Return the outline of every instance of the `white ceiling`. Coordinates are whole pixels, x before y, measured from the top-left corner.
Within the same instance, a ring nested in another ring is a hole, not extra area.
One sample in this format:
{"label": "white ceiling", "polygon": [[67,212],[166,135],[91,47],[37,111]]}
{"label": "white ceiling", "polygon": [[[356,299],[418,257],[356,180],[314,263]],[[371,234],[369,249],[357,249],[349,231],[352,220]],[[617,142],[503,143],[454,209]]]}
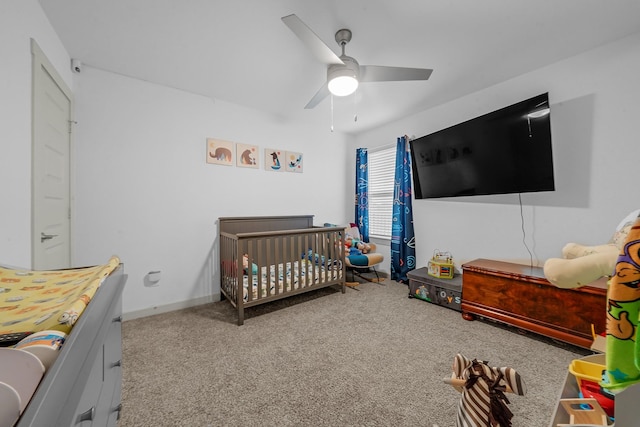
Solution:
{"label": "white ceiling", "polygon": [[365,65],[382,65],[434,69],[429,81],[363,83],[355,96],[334,99],[335,129],[341,132],[358,133],[473,92],[540,67],[640,31],[640,0],[269,0],[38,0],[72,58],[79,59],[85,65],[272,113],[280,120],[315,119],[330,123],[330,98],[326,99],[312,111],[303,108],[326,79],[326,69],[280,19],[294,12],[339,56],[340,50],[334,39],[335,32],[343,27],[352,30],[353,38],[345,52]]}

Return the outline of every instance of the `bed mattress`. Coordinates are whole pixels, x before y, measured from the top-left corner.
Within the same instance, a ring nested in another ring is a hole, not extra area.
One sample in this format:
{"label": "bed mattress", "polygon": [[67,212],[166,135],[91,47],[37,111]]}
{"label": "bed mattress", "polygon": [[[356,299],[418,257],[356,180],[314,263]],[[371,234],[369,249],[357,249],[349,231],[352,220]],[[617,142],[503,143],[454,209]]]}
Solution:
{"label": "bed mattress", "polygon": [[[303,287],[307,287],[319,282],[325,282],[331,280],[336,280],[342,278],[342,269],[339,262],[330,263],[326,266],[309,260],[302,260],[298,261],[281,263],[267,267],[254,268],[254,272],[250,275],[245,273],[243,276],[243,299],[246,303],[249,299],[249,289],[251,289],[253,300],[276,294],[276,288],[278,293],[288,292]],[[230,285],[235,286],[235,279]],[[248,285],[251,280],[251,286]]]}

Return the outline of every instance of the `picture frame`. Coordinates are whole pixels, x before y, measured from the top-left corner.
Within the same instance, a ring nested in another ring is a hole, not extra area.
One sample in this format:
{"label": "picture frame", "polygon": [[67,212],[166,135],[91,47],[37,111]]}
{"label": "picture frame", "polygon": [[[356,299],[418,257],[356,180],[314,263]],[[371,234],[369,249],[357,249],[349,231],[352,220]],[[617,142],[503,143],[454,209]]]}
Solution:
{"label": "picture frame", "polygon": [[285,170],[289,172],[299,173],[303,173],[303,154],[299,152],[293,152],[287,151],[285,154]]}
{"label": "picture frame", "polygon": [[259,168],[259,156],[258,147],[254,145],[244,144],[237,143],[236,146],[236,166],[240,167],[249,168]]}
{"label": "picture frame", "polygon": [[264,151],[264,164],[265,170],[269,171],[278,172],[283,172],[285,169],[285,151],[279,149],[265,148]]}
{"label": "picture frame", "polygon": [[207,138],[207,147],[206,162],[209,164],[213,164],[233,166],[235,158],[235,143],[228,141],[212,138]]}

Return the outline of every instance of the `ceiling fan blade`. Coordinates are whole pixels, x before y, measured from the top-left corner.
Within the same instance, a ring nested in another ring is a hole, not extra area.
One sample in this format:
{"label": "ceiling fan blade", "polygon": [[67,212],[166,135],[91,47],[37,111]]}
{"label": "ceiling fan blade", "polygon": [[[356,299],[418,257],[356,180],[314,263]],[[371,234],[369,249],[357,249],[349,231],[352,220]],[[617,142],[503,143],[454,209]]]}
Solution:
{"label": "ceiling fan blade", "polygon": [[394,67],[367,65],[360,65],[360,82],[367,82],[394,81],[427,80],[428,80],[433,70],[431,69],[410,68]]}
{"label": "ceiling fan blade", "polygon": [[325,83],[316,93],[304,108],[307,109],[312,109],[320,103],[323,99],[327,97],[330,93],[328,89],[327,83]]}
{"label": "ceiling fan blade", "polygon": [[342,60],[301,20],[294,14],[292,14],[281,18],[282,20],[296,35],[312,53],[315,56],[323,63],[328,64],[343,64]]}

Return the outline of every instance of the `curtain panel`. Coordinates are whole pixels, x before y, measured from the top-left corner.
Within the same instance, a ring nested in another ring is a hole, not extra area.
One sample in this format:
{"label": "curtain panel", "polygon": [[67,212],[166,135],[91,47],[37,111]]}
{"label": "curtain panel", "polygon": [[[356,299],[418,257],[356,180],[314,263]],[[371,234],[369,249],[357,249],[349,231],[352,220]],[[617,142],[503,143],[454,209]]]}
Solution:
{"label": "curtain panel", "polygon": [[369,241],[369,219],[368,196],[368,152],[366,148],[358,148],[356,152],[356,178],[355,211],[355,221],[363,240],[367,242]]}
{"label": "curtain panel", "polygon": [[394,183],[391,248],[391,279],[408,284],[407,273],[415,268],[416,261],[415,256],[415,239],[413,223],[412,204],[411,169],[411,159],[409,149],[408,136],[397,137],[396,164]]}

